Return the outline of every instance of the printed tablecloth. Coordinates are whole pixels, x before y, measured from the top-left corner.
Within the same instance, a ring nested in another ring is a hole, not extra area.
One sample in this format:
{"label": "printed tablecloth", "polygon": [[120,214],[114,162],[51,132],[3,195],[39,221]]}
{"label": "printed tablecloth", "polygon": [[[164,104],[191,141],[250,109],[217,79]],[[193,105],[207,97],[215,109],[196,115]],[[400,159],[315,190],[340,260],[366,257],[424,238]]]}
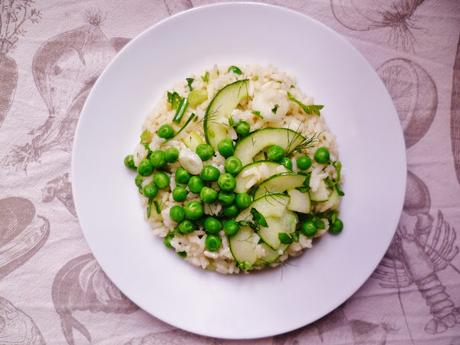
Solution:
{"label": "printed tablecloth", "polygon": [[[294,0],[269,2],[294,9],[319,20],[345,36],[372,64],[390,92],[399,114],[405,136],[408,161],[408,179],[404,210],[394,239],[384,259],[367,283],[342,306],[318,322],[288,334],[253,341],[231,341],[200,337],[175,329],[142,311],[125,297],[107,278],[91,254],[81,232],[72,198],[70,172],[71,146],[75,128],[85,98],[104,67],[131,38],[163,18],[189,8],[204,5],[210,1],[110,0],[79,1],[71,0],[0,0],[0,344],[48,345],[55,344],[110,344],[133,345],[182,344],[274,344],[278,345],[311,344],[415,344],[460,345],[460,331],[460,232],[460,2],[453,0]],[[320,53],[313,47],[307,47],[314,53]]]}

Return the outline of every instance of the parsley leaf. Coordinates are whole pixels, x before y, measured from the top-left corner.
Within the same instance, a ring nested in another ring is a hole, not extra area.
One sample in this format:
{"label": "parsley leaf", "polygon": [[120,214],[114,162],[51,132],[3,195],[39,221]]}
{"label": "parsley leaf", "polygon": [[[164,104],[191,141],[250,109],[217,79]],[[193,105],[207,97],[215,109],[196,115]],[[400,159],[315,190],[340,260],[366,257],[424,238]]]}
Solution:
{"label": "parsley leaf", "polygon": [[187,84],[189,88],[190,91],[194,90],[193,89],[192,84],[194,80],[193,78],[186,78]]}
{"label": "parsley leaf", "polygon": [[282,244],[286,244],[288,245],[292,243],[293,241],[293,240],[289,234],[284,232],[282,232],[278,234],[278,237],[280,241]]}
{"label": "parsley leaf", "polygon": [[228,72],[232,72],[238,75],[242,75],[242,73],[243,73],[239,67],[233,65],[228,68]]}
{"label": "parsley leaf", "polygon": [[264,216],[254,208],[251,208],[250,213],[251,211],[252,218],[255,223],[264,227],[268,227],[267,221],[266,220]]}
{"label": "parsley leaf", "polygon": [[206,83],[209,82],[209,71],[206,71],[204,75],[202,76],[201,77],[202,81]]}
{"label": "parsley leaf", "polygon": [[323,105],[306,105],[297,99],[289,92],[287,92],[288,99],[299,105],[306,114],[313,115],[320,115],[320,110],[325,106]]}
{"label": "parsley leaf", "polygon": [[272,113],[276,114],[277,111],[279,106],[278,104],[274,104],[276,105],[271,109]]}
{"label": "parsley leaf", "polygon": [[263,117],[260,112],[261,111],[252,111],[252,114],[263,119]]}

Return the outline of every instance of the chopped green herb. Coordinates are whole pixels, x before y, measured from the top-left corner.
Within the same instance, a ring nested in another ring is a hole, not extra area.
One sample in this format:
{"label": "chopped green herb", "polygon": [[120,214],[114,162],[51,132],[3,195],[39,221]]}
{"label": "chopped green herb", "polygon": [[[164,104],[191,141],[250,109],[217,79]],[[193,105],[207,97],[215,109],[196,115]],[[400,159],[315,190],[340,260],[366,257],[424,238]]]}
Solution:
{"label": "chopped green herb", "polygon": [[236,123],[235,122],[232,116],[230,116],[228,122],[229,122],[229,126],[232,127],[234,127]]}
{"label": "chopped green herb", "polygon": [[171,244],[171,240],[175,237],[174,232],[170,232],[164,237],[163,241],[164,245],[168,248],[173,249],[173,246]]}
{"label": "chopped green herb", "polygon": [[188,106],[188,102],[187,98],[182,98],[174,116],[173,119],[174,122],[179,123],[184,115]]}
{"label": "chopped green herb", "polygon": [[177,252],[177,256],[178,255],[183,258],[187,257],[187,253],[184,251],[179,251],[181,252]]}
{"label": "chopped green herb", "polygon": [[252,111],[252,114],[263,119],[263,117],[260,112],[261,111]]}
{"label": "chopped green herb", "polygon": [[276,114],[277,110],[278,110],[279,106],[278,104],[274,104],[276,105],[271,109],[272,113]]}
{"label": "chopped green herb", "polygon": [[320,115],[320,110],[325,106],[321,105],[306,105],[297,99],[289,92],[287,92],[288,99],[299,105],[306,114],[313,115]]}
{"label": "chopped green herb", "polygon": [[186,78],[187,84],[190,91],[194,90],[193,89],[192,84],[194,80],[193,78]]}
{"label": "chopped green herb", "polygon": [[150,144],[152,139],[152,133],[150,131],[146,130],[144,130],[141,135],[140,138],[141,140],[141,144],[146,145]]}
{"label": "chopped green herb", "polygon": [[160,203],[156,200],[154,201],[153,202],[153,203],[155,207],[155,209],[158,215],[161,213],[161,207]]}
{"label": "chopped green herb", "polygon": [[242,73],[241,69],[236,66],[233,65],[228,68],[228,72],[232,72],[238,75],[242,75],[243,71]]}
{"label": "chopped green herb", "polygon": [[278,237],[281,243],[286,244],[290,244],[294,241],[293,240],[289,234],[284,232],[282,232],[278,234]]}
{"label": "chopped green herb", "polygon": [[247,271],[251,269],[252,267],[252,266],[249,262],[245,261],[238,263],[238,267],[244,271]]}
{"label": "chopped green herb", "polygon": [[147,218],[150,218],[151,214],[153,199],[149,199],[147,207]]}
{"label": "chopped green herb", "polygon": [[196,119],[196,115],[193,113],[192,113],[185,123],[179,130],[176,134],[175,136],[179,135],[187,126],[195,117]]}
{"label": "chopped green herb", "polygon": [[179,106],[180,103],[183,98],[175,91],[172,92],[168,91],[167,94],[168,102],[171,106],[172,109],[176,110]]}
{"label": "chopped green herb", "polygon": [[264,227],[268,227],[267,221],[266,220],[264,216],[254,208],[251,208],[251,212],[252,218],[255,223],[260,225]]}
{"label": "chopped green herb", "polygon": [[202,76],[201,77],[202,81],[206,83],[209,82],[209,71],[206,71],[204,75]]}

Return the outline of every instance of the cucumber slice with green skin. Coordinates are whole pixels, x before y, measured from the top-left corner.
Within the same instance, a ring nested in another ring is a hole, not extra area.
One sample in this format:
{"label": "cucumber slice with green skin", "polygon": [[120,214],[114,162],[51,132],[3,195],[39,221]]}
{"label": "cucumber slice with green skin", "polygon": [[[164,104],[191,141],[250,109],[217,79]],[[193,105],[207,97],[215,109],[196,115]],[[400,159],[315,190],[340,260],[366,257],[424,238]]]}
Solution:
{"label": "cucumber slice with green skin", "polygon": [[282,193],[288,190],[297,188],[303,186],[306,176],[293,173],[284,173],[272,176],[260,184],[257,190],[256,190],[254,198],[257,199],[267,193]]}
{"label": "cucumber slice with green skin", "polygon": [[315,191],[311,191],[309,192],[311,201],[319,202],[323,202],[328,200],[332,192],[327,186],[324,180],[321,180],[321,181],[317,190]]}
{"label": "cucumber slice with green skin", "polygon": [[204,143],[204,141],[202,137],[203,136],[198,133],[199,132],[193,131],[181,138],[181,140],[187,147],[193,151],[195,151],[197,146],[200,144]]}
{"label": "cucumber slice with green skin", "polygon": [[336,190],[334,189],[330,195],[327,201],[317,204],[315,208],[317,212],[324,212],[328,210],[335,210],[339,207],[341,198]]}
{"label": "cucumber slice with green skin", "polygon": [[254,201],[249,207],[244,210],[236,217],[236,221],[240,221],[244,220],[248,221],[252,221],[252,216],[250,212],[253,207],[265,217],[281,217],[284,213],[289,202],[289,196],[282,194],[268,194]]}
{"label": "cucumber slice with green skin", "polygon": [[230,249],[233,256],[238,263],[246,262],[250,265],[254,265],[257,259],[256,250],[256,244],[253,237],[255,235],[254,231],[248,226],[243,226],[245,227],[241,227],[237,233],[229,239]]}
{"label": "cucumber slice with green skin", "polygon": [[[284,172],[288,172],[287,168],[281,164],[269,161],[259,161],[246,165],[240,172],[236,177],[236,185],[235,192],[240,193],[247,192],[251,187],[268,178],[271,176]],[[249,185],[246,185],[252,181],[254,182]]]}
{"label": "cucumber slice with green skin", "polygon": [[235,149],[234,155],[240,159],[244,165],[251,163],[256,155],[267,147],[273,145],[277,145],[283,148],[287,154],[291,153],[296,147],[306,141],[306,138],[299,133],[289,129],[283,128],[265,128],[263,129],[257,130],[238,142]]}
{"label": "cucumber slice with green skin", "polygon": [[204,117],[204,129],[206,141],[217,151],[217,146],[219,142],[229,136],[228,130],[229,130],[228,120],[231,113],[238,105],[241,102],[250,96],[248,92],[249,79],[237,81],[226,86],[217,92],[217,93],[211,101]]}
{"label": "cucumber slice with green skin", "polygon": [[297,216],[293,212],[286,210],[281,217],[266,217],[268,227],[259,227],[258,234],[266,244],[270,246],[273,250],[278,250],[282,244],[279,239],[279,233],[291,233],[295,232],[297,221]]}
{"label": "cucumber slice with green skin", "polygon": [[304,192],[300,192],[300,191],[296,189],[292,189],[287,191],[288,194],[290,198],[290,201],[288,205],[287,204],[287,209],[293,211],[307,214],[311,212],[311,202],[309,194]]}
{"label": "cucumber slice with green skin", "polygon": [[[263,267],[271,264],[276,262],[280,255],[279,251],[281,248],[277,250],[272,249],[272,248],[265,243],[260,244],[264,249],[266,254],[262,257],[257,259],[255,266],[259,267]],[[282,251],[284,252],[285,247]],[[286,247],[288,246],[284,245],[282,245]]]}

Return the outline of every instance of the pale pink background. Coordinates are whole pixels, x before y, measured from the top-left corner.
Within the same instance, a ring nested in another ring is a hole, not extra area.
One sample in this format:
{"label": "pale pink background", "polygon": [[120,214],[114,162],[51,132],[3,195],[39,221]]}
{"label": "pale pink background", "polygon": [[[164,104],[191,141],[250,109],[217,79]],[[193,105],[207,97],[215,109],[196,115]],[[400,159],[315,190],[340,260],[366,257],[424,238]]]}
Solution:
{"label": "pale pink background", "polygon": [[[83,1],[31,0],[0,0],[2,23],[0,37],[0,344],[128,344],[132,345],[183,344],[417,344],[460,345],[460,258],[458,254],[460,219],[460,2],[453,0],[363,0],[267,1],[297,10],[321,21],[348,38],[377,70],[393,97],[405,131],[409,172],[406,203],[397,234],[389,252],[376,272],[358,292],[340,308],[319,322],[287,335],[253,341],[228,341],[198,337],[175,329],[140,310],[123,296],[104,274],[90,253],[79,226],[73,206],[69,176],[71,139],[82,104],[95,79],[124,43],[163,18],[188,8],[204,5],[211,1],[107,0]],[[11,5],[28,7],[24,22],[15,33],[15,25],[21,22],[24,11],[7,9]],[[10,14],[10,26],[6,28],[7,14],[15,12],[17,21]]]}

